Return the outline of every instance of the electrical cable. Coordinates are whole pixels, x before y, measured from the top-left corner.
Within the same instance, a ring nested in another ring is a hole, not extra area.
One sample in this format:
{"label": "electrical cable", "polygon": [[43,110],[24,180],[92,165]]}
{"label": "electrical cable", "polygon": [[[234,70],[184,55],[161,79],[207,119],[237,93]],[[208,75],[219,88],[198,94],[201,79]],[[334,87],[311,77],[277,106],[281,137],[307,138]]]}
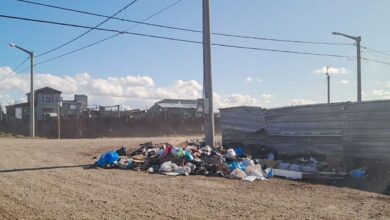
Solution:
{"label": "electrical cable", "polygon": [[[354,44],[346,43],[321,42],[315,41],[292,40],[284,39],[270,38],[264,37],[250,36],[234,34],[224,33],[212,32],[211,34],[218,36],[230,37],[248,39],[256,40],[273,41],[278,42],[295,43],[306,44],[329,45],[347,45],[349,46]],[[112,17],[112,19],[140,24],[150,26],[169,29],[189,32],[198,33],[202,33],[202,31],[193,29],[177,27],[146,22],[120,18],[116,17]],[[52,5],[46,4],[25,0],[15,0],[17,1],[25,3],[47,7],[68,11],[89,15],[100,17],[109,18],[109,16],[101,14],[73,9]]]}
{"label": "electrical cable", "polygon": [[[73,39],[62,44],[58,46],[47,51],[37,55],[36,57],[38,57],[43,56],[59,49],[79,39],[87,34],[93,30],[95,30],[92,28],[74,38]],[[138,0],[134,0],[128,4],[124,7],[111,16],[107,18],[98,24],[93,27],[95,28],[99,27],[120,13],[125,10],[136,2]]]}

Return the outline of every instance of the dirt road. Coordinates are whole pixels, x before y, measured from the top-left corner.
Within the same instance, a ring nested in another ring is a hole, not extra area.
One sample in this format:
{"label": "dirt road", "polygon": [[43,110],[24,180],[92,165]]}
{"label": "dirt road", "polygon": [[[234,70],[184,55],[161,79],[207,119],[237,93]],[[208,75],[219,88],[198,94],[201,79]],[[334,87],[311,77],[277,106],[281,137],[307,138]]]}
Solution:
{"label": "dirt road", "polygon": [[297,182],[273,178],[268,181],[246,182],[214,177],[193,176],[187,177],[171,177],[160,175],[152,175],[142,172],[119,170],[89,169],[83,166],[95,162],[92,158],[109,149],[116,149],[119,145],[132,146],[148,141],[177,143],[185,138],[146,138],[75,140],[46,140],[10,139],[0,138],[0,219],[149,219],[342,219],[390,219],[390,196],[343,188]]}

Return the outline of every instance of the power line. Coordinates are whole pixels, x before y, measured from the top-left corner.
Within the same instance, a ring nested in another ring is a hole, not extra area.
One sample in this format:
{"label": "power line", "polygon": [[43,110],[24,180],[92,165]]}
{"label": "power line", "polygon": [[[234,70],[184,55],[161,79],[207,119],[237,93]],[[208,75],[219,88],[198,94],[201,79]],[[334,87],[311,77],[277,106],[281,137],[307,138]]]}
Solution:
{"label": "power line", "polygon": [[362,57],[361,59],[368,61],[375,62],[375,63],[379,63],[383,64],[390,65],[390,62],[381,61],[368,58]]}
{"label": "power line", "polygon": [[[37,65],[49,62],[60,58],[77,52],[88,48],[92,46],[96,45],[105,41],[109,40],[122,34],[123,33],[118,33],[108,37],[94,42],[84,46],[71,51],[57,56],[40,62],[35,65]],[[142,21],[146,21],[162,13],[182,1],[183,0],[178,0],[165,7],[153,14],[149,16],[142,20]],[[135,24],[124,31],[129,31],[129,30],[134,28],[140,24]]]}
{"label": "power line", "polygon": [[[188,43],[201,44],[203,43],[200,41],[190,40],[177,38],[154,35],[139,33],[103,28],[92,27],[80,25],[57,22],[42,20],[27,18],[19,17],[4,15],[0,15],[0,17],[8,18],[13,19],[30,21],[35,22],[52,24],[64,26],[68,26],[80,28],[84,28],[97,30],[110,32],[114,32],[118,34],[127,34],[145,37],[176,41]],[[234,48],[239,49],[243,49],[274,52],[296,54],[318,56],[336,57],[341,58],[349,58],[347,56],[332,54],[305,52],[297,51],[283,50],[263,48],[251,47],[215,43],[211,45],[216,46]],[[374,60],[366,58],[361,58],[363,59],[374,62],[386,64],[390,64],[386,62],[382,61]],[[48,61],[43,61],[43,62],[35,64],[37,65],[45,62],[50,62]]]}
{"label": "power line", "polygon": [[[175,41],[200,44],[203,43],[200,41],[190,40],[171,37],[167,37],[163,36],[147,34],[132,32],[126,31],[122,31],[114,29],[103,28],[86,26],[82,25],[73,24],[43,20],[27,18],[19,17],[4,15],[0,15],[0,17],[8,18],[12,19],[23,20],[42,23],[53,24],[57,25],[75,27],[80,28],[91,29],[109,32],[114,32],[118,34],[127,34],[146,37]],[[310,55],[321,56],[344,57],[346,58],[347,56],[327,54],[318,53],[304,52],[293,51],[283,50],[269,49],[265,49],[253,47],[248,47],[232,45],[222,44],[212,44],[216,46],[231,47],[245,49],[252,49],[277,52],[281,52],[301,54]]]}
{"label": "power line", "polygon": [[30,57],[28,55],[24,60],[19,63],[13,70],[13,72],[15,72],[28,60],[29,60]]}
{"label": "power line", "polygon": [[[37,57],[39,57],[48,54],[65,46],[79,39],[87,34],[93,30],[95,30],[92,28],[74,38],[73,39],[62,44],[43,53],[36,56]],[[136,2],[138,0],[134,0],[128,4],[124,7],[111,16],[108,17],[104,20],[98,24],[93,27],[95,28],[99,27],[120,13],[125,10]]]}
{"label": "power line", "polygon": [[[248,39],[256,40],[271,41],[279,42],[294,43],[306,44],[327,45],[347,45],[349,46],[354,44],[344,43],[323,42],[313,41],[291,40],[284,39],[268,38],[266,37],[250,36],[234,34],[214,32],[210,34],[218,36],[230,37]],[[193,29],[177,27],[152,23],[148,23],[143,21],[139,21],[115,17],[111,17],[111,19],[135,23],[139,25],[139,24],[156,27],[182,31],[197,33],[202,33],[202,31]],[[85,11],[57,6],[24,0],[15,0],[17,1],[30,4],[47,7],[68,11],[99,17],[109,18],[109,16],[101,14]]]}
{"label": "power line", "polygon": [[11,69],[12,71],[2,78],[1,77],[0,82],[10,77],[11,77],[11,75],[15,74],[16,71],[31,57],[27,56],[24,60],[19,63],[15,68]]}
{"label": "power line", "polygon": [[390,54],[386,53],[382,51],[377,50],[369,48],[365,46],[361,46],[362,48],[367,50],[373,52],[383,55],[388,56],[390,56]]}
{"label": "power line", "polygon": [[273,49],[263,48],[251,47],[234,45],[222,44],[216,43],[212,43],[212,45],[216,46],[233,48],[240,49],[256,50],[261,51],[277,52],[282,53],[299,54],[303,55],[322,56],[333,57],[342,58],[346,58],[349,56],[330,54],[321,53],[305,52],[297,51],[283,50]]}

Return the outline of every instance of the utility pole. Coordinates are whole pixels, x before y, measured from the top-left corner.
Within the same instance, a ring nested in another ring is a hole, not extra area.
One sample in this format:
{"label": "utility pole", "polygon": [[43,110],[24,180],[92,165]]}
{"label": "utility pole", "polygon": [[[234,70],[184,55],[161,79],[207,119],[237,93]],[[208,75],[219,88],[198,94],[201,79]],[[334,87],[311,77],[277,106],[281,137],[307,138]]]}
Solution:
{"label": "utility pole", "polygon": [[361,54],[360,50],[361,44],[360,46],[361,40],[361,36],[356,37],[352,36],[337,32],[332,32],[333,35],[338,35],[346,37],[352,39],[356,42],[357,50],[357,102],[361,102],[362,101],[361,94],[362,96],[361,87]]}
{"label": "utility pole", "polygon": [[30,98],[30,137],[35,138],[35,102],[34,95],[35,97],[34,90],[34,85],[33,81],[34,77],[34,52],[32,51],[27,50],[14,44],[15,43],[10,43],[9,46],[16,48],[28,54],[29,54],[30,58]]}
{"label": "utility pole", "polygon": [[330,104],[330,76],[328,70],[329,70],[329,66],[326,67],[327,84],[327,103]]}
{"label": "utility pole", "polygon": [[205,144],[214,147],[215,144],[214,139],[214,124],[213,101],[212,79],[211,62],[211,50],[210,27],[210,11],[209,0],[203,0],[203,49],[203,87],[205,102],[205,106],[207,105],[208,108],[205,108],[204,116],[205,134]]}
{"label": "utility pole", "polygon": [[360,36],[356,38],[357,54],[357,83],[358,81],[357,88],[357,101],[360,102],[362,101],[361,94],[362,96],[361,87],[361,55],[360,48],[361,38]]}

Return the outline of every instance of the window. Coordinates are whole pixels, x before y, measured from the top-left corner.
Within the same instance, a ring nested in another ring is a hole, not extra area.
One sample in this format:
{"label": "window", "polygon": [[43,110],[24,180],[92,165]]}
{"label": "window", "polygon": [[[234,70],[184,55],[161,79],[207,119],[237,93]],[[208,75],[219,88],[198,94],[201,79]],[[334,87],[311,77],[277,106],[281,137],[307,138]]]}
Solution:
{"label": "window", "polygon": [[54,101],[54,96],[53,95],[45,94],[43,96],[43,101],[46,102],[54,102],[55,100]]}

